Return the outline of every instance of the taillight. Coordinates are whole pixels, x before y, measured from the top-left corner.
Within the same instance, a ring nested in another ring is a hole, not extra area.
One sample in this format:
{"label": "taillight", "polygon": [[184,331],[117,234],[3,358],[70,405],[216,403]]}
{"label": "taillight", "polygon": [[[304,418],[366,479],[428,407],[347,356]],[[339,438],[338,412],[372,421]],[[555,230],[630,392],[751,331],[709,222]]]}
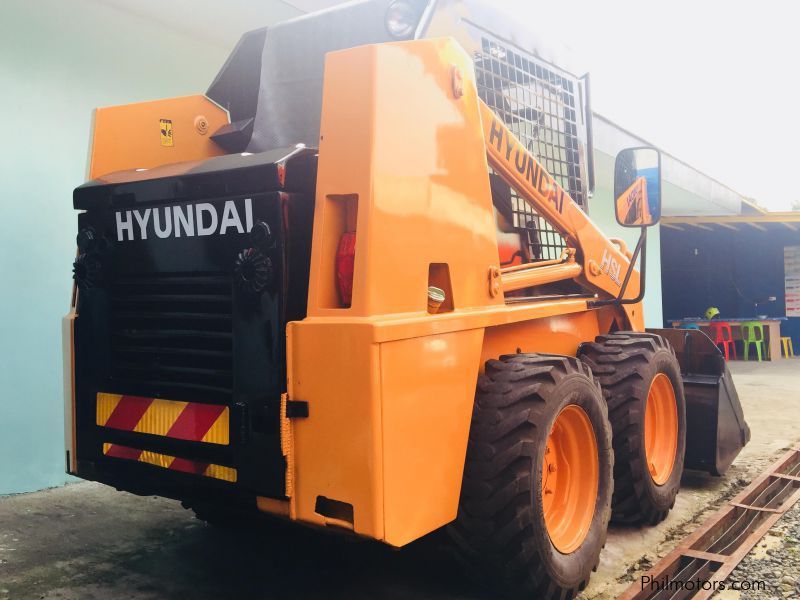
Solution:
{"label": "taillight", "polygon": [[341,301],[345,307],[350,307],[352,300],[354,265],[356,237],[356,232],[345,232],[340,239],[336,257],[336,277],[337,285]]}

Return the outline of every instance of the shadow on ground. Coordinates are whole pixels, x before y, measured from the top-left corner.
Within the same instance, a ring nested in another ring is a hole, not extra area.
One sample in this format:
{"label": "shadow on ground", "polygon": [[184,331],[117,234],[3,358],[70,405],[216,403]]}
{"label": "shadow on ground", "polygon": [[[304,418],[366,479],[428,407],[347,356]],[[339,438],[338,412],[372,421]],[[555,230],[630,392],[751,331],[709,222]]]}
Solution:
{"label": "shadow on ground", "polygon": [[135,497],[95,484],[78,484],[59,489],[0,500],[0,599],[105,600],[109,598],[139,600],[169,598],[197,600],[235,598],[486,598],[461,577],[457,564],[442,552],[437,540],[426,538],[399,551],[378,544],[270,522],[224,530],[198,521],[176,503],[164,499]]}
{"label": "shadow on ground", "polygon": [[251,528],[225,529],[202,525],[186,527],[166,544],[158,542],[162,534],[157,530],[147,530],[143,548],[117,557],[113,562],[134,577],[150,580],[156,591],[165,589],[161,582],[169,581],[170,596],[196,599],[305,597],[320,598],[456,598],[477,598],[460,581],[455,566],[438,552],[433,543],[423,541],[398,552],[372,542],[348,539],[295,527],[278,524],[261,524]]}

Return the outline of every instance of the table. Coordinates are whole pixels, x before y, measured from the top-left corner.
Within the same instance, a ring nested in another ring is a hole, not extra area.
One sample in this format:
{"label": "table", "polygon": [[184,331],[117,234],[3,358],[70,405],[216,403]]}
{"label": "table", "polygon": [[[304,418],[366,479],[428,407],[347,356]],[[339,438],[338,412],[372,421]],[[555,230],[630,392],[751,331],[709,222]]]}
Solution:
{"label": "table", "polygon": [[[787,321],[786,317],[764,319],[752,318],[721,318],[717,321],[730,323],[734,341],[742,341],[740,324],[744,322],[759,322],[764,326],[765,342],[768,352],[764,360],[782,360],[780,326],[782,321]],[[710,327],[710,321],[703,318],[694,318],[689,317],[677,320],[671,320],[672,326],[677,327],[686,324],[696,324],[713,340],[714,336]],[[737,358],[743,359],[743,354],[737,346]],[[750,356],[754,355],[755,349],[751,347]]]}

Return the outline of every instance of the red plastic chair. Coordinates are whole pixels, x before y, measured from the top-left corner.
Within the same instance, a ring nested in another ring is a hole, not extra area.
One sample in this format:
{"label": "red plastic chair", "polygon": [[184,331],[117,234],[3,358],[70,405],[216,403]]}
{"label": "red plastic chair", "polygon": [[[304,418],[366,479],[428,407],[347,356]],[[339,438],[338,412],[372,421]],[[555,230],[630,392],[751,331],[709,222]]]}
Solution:
{"label": "red plastic chair", "polygon": [[733,358],[736,359],[736,348],[733,337],[730,323],[721,321],[711,321],[709,325],[714,335],[714,341],[716,345],[721,346],[726,360],[730,360],[730,353],[732,350]]}

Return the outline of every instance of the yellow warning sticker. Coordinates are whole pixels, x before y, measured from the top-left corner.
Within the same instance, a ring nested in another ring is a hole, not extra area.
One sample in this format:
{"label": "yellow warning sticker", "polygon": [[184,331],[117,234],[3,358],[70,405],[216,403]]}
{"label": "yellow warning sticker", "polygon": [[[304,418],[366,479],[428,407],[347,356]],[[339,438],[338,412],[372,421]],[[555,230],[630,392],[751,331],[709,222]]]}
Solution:
{"label": "yellow warning sticker", "polygon": [[172,121],[168,119],[160,119],[160,137],[162,146],[170,147],[174,146],[173,135],[173,130]]}

